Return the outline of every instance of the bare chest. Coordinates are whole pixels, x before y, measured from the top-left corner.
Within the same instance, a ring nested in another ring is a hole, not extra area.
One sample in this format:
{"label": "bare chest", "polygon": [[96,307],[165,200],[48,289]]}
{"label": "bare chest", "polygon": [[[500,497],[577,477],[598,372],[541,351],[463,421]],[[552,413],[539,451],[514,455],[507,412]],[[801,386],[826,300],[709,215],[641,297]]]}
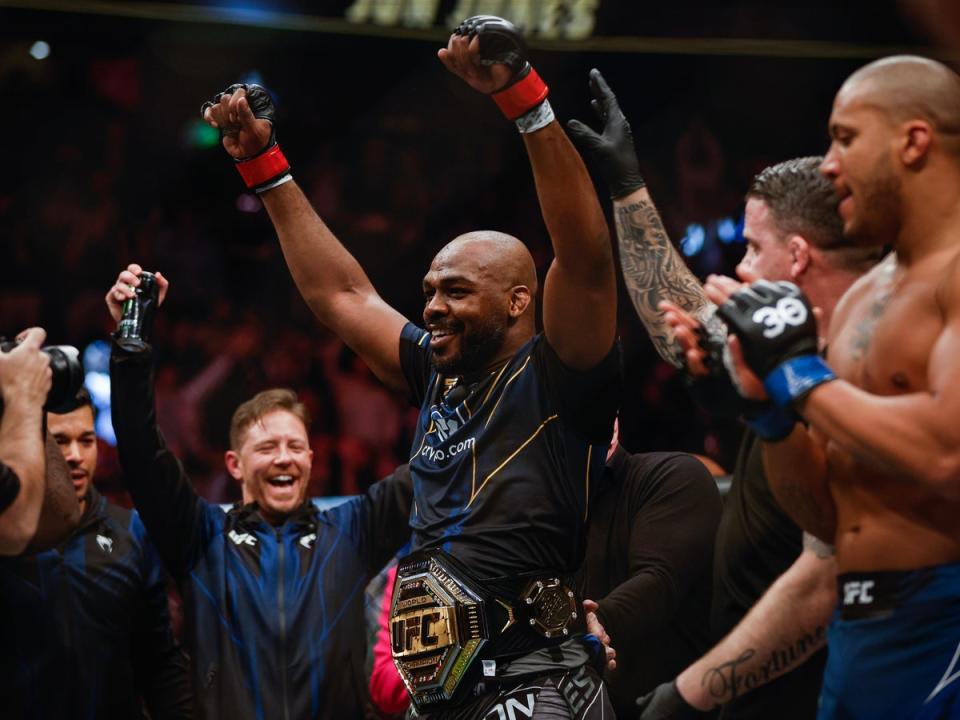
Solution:
{"label": "bare chest", "polygon": [[873,394],[893,395],[924,390],[928,387],[927,368],[932,348],[943,329],[943,317],[935,296],[936,282],[883,276],[858,299],[835,334],[828,351],[828,361],[838,376]]}

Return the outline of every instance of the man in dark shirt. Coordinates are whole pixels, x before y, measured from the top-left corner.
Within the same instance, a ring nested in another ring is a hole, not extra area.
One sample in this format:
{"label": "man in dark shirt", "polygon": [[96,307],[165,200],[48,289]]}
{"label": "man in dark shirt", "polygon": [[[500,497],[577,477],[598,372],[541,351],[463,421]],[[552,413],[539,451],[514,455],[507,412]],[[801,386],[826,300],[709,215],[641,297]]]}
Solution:
{"label": "man in dark shirt", "polygon": [[60,414],[48,413],[47,426],[66,460],[82,514],[79,527],[65,543],[52,551],[0,561],[0,689],[3,695],[4,718],[113,718],[126,720],[142,716],[141,698],[153,719],[192,717],[192,699],[186,659],[172,638],[165,585],[158,555],[136,513],[109,503],[92,487],[97,461],[97,442],[94,430],[94,410],[87,390],[81,390],[74,410]]}
{"label": "man in dark shirt", "polygon": [[[543,334],[535,333],[536,272],[531,254],[518,239],[492,230],[468,233],[453,240],[436,255],[423,281],[425,330],[416,327],[381,299],[356,261],[318,217],[294,182],[272,135],[272,110],[261,89],[232,87],[204,107],[206,120],[222,131],[224,148],[237,160],[240,174],[259,191],[276,229],[293,277],[313,312],[359,354],[385,384],[408,395],[421,409],[410,463],[414,482],[413,559],[400,562],[394,606],[394,656],[419,708],[433,717],[498,715],[518,705],[531,716],[553,711],[566,718],[611,711],[601,685],[586,667],[591,657],[579,631],[583,615],[566,580],[583,556],[590,489],[601,473],[619,393],[614,264],[605,221],[585,169],[546,102],[547,88],[525,60],[517,30],[504,21],[486,16],[465,21],[439,54],[446,67],[482,93],[491,94],[521,133],[531,161],[543,214],[557,256],[547,274],[543,298]],[[447,633],[441,625],[465,618],[458,634]]]}
{"label": "man in dark shirt", "polygon": [[584,597],[598,599],[597,615],[617,651],[616,668],[605,675],[617,717],[633,717],[636,697],[671,679],[710,647],[709,617],[711,592],[710,572],[714,538],[721,511],[721,500],[716,483],[701,461],[685,453],[655,453],[631,454],[615,443],[591,504],[591,520],[584,570]]}
{"label": "man in dark shirt", "polygon": [[[363,664],[366,644],[362,588],[409,538],[410,477],[402,472],[373,485],[366,494],[321,512],[305,497],[314,455],[309,446],[308,413],[291,390],[265,390],[238,407],[231,422],[230,445],[225,460],[229,474],[241,484],[243,500],[227,511],[198,497],[179,461],[166,446],[156,422],[153,388],[153,348],[130,352],[115,344],[111,360],[112,404],[120,460],[131,495],[167,567],[178,583],[187,613],[186,643],[190,652],[199,714],[207,718],[362,718],[366,702]],[[120,319],[122,302],[133,297],[142,268],[132,264],[119,277],[105,298],[114,321]],[[167,279],[156,273],[162,303],[168,287]]]}

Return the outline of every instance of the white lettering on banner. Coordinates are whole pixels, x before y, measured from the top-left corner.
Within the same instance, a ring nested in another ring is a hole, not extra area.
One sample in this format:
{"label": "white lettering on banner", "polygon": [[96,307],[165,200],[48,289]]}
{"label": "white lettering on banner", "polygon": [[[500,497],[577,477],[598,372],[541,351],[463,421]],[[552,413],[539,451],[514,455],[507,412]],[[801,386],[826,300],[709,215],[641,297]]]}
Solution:
{"label": "white lettering on banner", "polygon": [[354,24],[372,23],[384,27],[400,27],[416,29],[427,29],[442,24],[451,31],[469,17],[480,15],[495,15],[511,21],[527,35],[550,39],[580,40],[590,37],[595,27],[600,0],[460,0],[444,20],[439,17],[440,0],[355,0],[344,12],[345,19]]}

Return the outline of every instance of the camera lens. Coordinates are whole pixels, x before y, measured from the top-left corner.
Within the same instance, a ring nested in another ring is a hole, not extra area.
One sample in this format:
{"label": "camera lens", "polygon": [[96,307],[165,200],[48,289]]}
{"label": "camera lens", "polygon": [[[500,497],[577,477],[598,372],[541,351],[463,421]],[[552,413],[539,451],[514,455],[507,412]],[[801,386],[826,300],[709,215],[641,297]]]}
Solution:
{"label": "camera lens", "polygon": [[47,397],[45,409],[52,412],[59,413],[68,412],[73,409],[76,395],[83,383],[84,373],[77,348],[65,345],[42,347],[41,351],[49,356],[52,375],[52,385]]}

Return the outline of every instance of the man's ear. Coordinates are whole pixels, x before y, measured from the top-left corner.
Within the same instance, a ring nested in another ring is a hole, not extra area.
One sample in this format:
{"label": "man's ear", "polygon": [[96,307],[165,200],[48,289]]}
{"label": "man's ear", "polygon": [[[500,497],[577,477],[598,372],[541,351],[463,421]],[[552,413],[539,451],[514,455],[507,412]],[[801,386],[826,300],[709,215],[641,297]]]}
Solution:
{"label": "man's ear", "polygon": [[915,168],[924,162],[929,152],[933,132],[931,126],[925,120],[915,119],[904,124],[904,131],[902,137],[900,152],[900,158],[904,165],[911,168]]}
{"label": "man's ear", "polygon": [[803,275],[809,268],[811,261],[811,245],[803,236],[796,234],[790,237],[787,242],[791,257],[791,264],[790,268],[791,280],[795,281]]}
{"label": "man's ear", "polygon": [[508,311],[511,318],[517,318],[522,315],[531,302],[531,295],[529,287],[522,285],[511,287],[511,296]]}
{"label": "man's ear", "polygon": [[236,480],[242,483],[241,461],[239,456],[234,450],[228,450],[225,454],[225,463],[228,473]]}

